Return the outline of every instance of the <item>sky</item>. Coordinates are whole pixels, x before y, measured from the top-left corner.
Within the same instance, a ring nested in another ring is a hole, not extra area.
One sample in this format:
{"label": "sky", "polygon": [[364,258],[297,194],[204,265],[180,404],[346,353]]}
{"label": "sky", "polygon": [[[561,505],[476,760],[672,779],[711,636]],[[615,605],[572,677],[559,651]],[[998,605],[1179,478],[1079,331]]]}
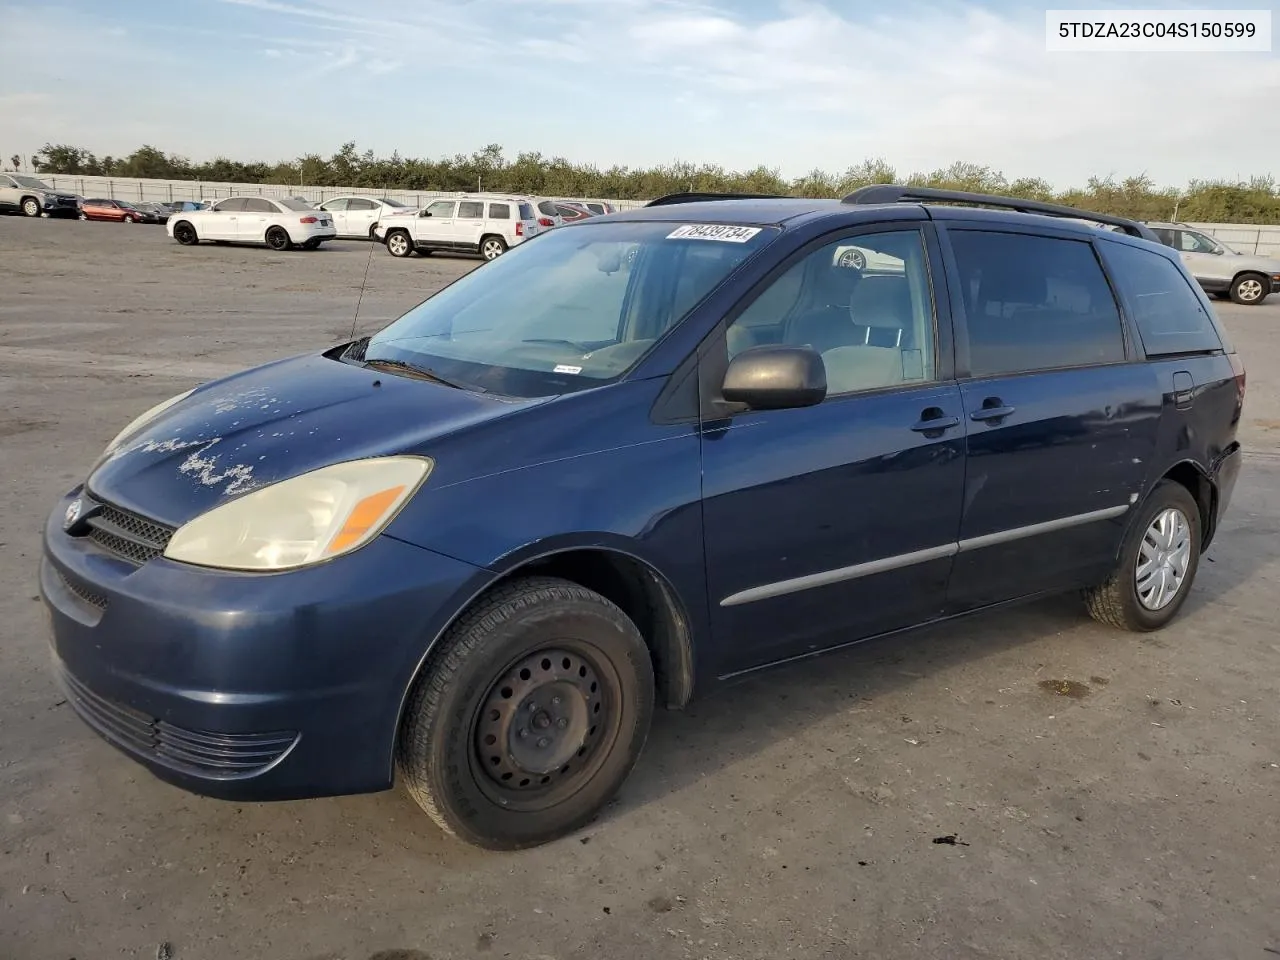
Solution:
{"label": "sky", "polygon": [[[29,155],[47,142],[81,145],[100,155],[124,155],[143,143],[196,159],[281,160],[312,152],[328,156],[349,140],[378,154],[438,157],[500,144],[509,158],[524,150],[604,165],[646,166],[680,160],[743,169],[763,164],[793,178],[816,168],[835,172],[873,156],[886,159],[902,176],[962,160],[998,168],[1008,177],[1039,176],[1061,189],[1092,176],[1147,174],[1161,185],[1280,172],[1280,55],[1269,53],[1052,53],[1045,50],[1044,6],[1031,4],[846,0],[110,0],[0,1],[4,55],[0,75],[0,156]],[[1263,2],[1200,3],[1192,9],[1268,6]]]}

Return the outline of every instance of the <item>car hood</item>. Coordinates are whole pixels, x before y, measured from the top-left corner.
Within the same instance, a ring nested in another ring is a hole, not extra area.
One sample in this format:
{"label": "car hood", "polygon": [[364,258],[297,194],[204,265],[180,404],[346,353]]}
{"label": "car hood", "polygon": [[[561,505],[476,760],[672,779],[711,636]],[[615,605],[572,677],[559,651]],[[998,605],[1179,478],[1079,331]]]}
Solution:
{"label": "car hood", "polygon": [[87,484],[89,495],[175,527],[236,496],[327,465],[365,457],[407,453],[431,454],[431,440],[545,401],[497,399],[436,383],[344,363],[317,353],[270,364],[203,386],[131,436],[92,472]]}

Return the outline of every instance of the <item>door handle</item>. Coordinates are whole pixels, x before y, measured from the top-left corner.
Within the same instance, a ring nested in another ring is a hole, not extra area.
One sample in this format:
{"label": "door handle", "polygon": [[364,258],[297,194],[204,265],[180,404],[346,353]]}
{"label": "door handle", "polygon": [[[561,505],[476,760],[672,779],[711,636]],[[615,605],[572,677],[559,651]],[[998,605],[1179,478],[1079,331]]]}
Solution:
{"label": "door handle", "polygon": [[1007,405],[997,398],[987,398],[983,403],[982,407],[970,414],[970,418],[975,421],[999,421],[1015,412],[1015,408]]}
{"label": "door handle", "polygon": [[927,433],[940,433],[959,425],[960,419],[954,416],[947,416],[939,407],[931,407],[922,411],[921,419],[910,427],[915,432]]}

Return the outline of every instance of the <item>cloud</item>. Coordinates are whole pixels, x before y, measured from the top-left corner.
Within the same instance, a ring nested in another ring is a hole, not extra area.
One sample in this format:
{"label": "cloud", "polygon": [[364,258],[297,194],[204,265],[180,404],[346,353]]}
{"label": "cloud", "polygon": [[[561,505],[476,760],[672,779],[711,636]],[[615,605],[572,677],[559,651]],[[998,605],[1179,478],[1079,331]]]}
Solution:
{"label": "cloud", "polygon": [[[190,100],[236,106],[234,122],[174,126],[171,111],[158,105],[148,136],[171,150],[257,156],[333,150],[348,134],[313,121],[358,104],[361,144],[409,155],[438,155],[498,140],[510,154],[526,149],[604,164],[642,165],[679,158],[736,167],[777,166],[793,177],[816,167],[836,171],[870,156],[882,156],[904,174],[964,159],[1066,186],[1096,174],[1149,172],[1160,183],[1183,183],[1191,177],[1231,177],[1274,169],[1276,142],[1271,116],[1280,97],[1280,58],[1274,55],[1047,53],[1043,9],[946,0],[874,5],[830,0],[437,0],[206,0],[218,13],[218,27],[100,15],[99,29],[123,25],[132,38],[126,55],[101,44],[76,43],[63,59],[74,71],[39,55],[40,37],[21,35],[22,17],[6,16],[20,31],[10,42],[9,97],[39,90],[52,97],[37,111],[0,96],[0,125],[35,148],[55,134],[104,152],[132,147],[105,108],[110,93],[132,88],[129,114],[145,127],[151,80]],[[52,8],[41,19],[79,26],[67,36],[89,37],[95,13]],[[427,90],[438,91],[433,125],[405,124]],[[289,120],[257,92],[268,77],[288,96]],[[218,44],[173,44],[176,32],[215,36]],[[216,68],[225,79],[214,94],[200,79]],[[271,62],[293,55],[289,71]],[[232,76],[228,56],[243,56]]]}

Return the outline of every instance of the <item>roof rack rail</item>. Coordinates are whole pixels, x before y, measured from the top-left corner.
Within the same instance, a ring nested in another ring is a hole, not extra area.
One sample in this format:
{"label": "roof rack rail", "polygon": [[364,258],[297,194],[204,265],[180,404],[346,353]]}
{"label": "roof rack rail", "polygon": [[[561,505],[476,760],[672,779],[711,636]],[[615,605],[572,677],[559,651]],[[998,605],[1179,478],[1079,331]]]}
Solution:
{"label": "roof rack rail", "polygon": [[880,184],[863,187],[844,197],[841,202],[852,204],[876,204],[906,201],[939,201],[980,205],[1050,216],[1092,221],[1117,227],[1134,237],[1159,242],[1150,228],[1138,221],[1065,206],[1018,198],[923,187],[912,187],[889,184]]}
{"label": "roof rack rail", "polygon": [[675,204],[707,201],[753,199],[791,199],[783,195],[746,193],[687,192],[662,196],[647,203],[646,207],[670,205]]}

